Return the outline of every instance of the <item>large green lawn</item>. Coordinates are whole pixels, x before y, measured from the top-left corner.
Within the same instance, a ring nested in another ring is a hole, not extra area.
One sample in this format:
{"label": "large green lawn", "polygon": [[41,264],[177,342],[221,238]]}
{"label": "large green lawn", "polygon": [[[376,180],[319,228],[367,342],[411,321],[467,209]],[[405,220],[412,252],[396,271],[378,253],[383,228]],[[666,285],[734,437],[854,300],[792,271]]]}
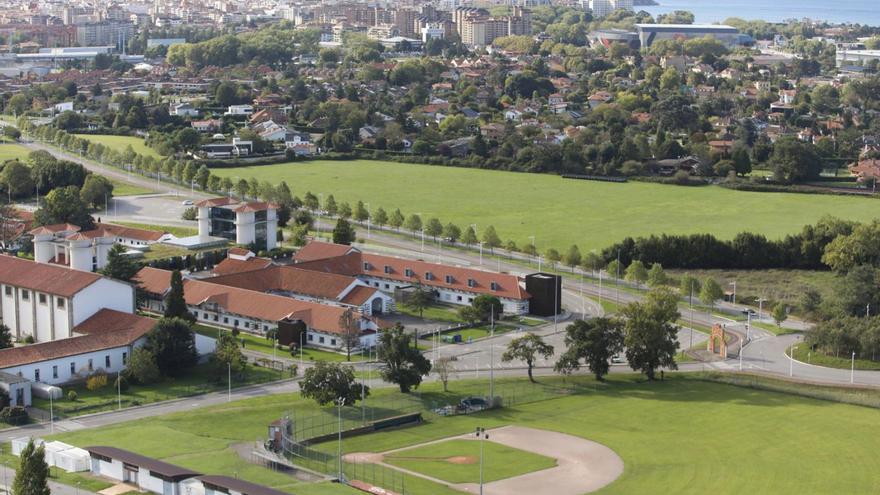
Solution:
{"label": "large green lawn", "polygon": [[713,233],[727,239],[747,230],[777,238],[800,230],[803,225],[814,222],[826,214],[857,220],[867,220],[877,217],[877,206],[872,199],[836,196],[735,191],[717,187],[686,187],[634,182],[623,184],[563,179],[558,176],[396,163],[367,160],[341,161],[326,160],[251,167],[214,169],[213,173],[223,177],[254,177],[274,183],[285,180],[301,198],[306,192],[334,194],[337,202],[369,202],[373,211],[381,206],[390,212],[399,207],[405,215],[421,212],[424,219],[435,215],[443,222],[453,222],[462,227],[476,223],[479,231],[493,224],[502,239],[513,239],[519,245],[526,245],[534,234],[539,251],[554,247],[561,250],[576,242],[582,250],[602,248],[625,237],[659,234]]}
{"label": "large green lawn", "polygon": [[29,150],[23,146],[18,144],[6,142],[2,142],[0,145],[0,164],[7,160],[15,159],[19,159],[23,160],[27,157]]}
{"label": "large green lawn", "polygon": [[[675,377],[664,382],[645,383],[639,377],[619,375],[600,385],[585,377],[567,377],[566,388],[576,381],[583,383],[582,394],[522,404],[500,410],[466,416],[438,418],[431,415],[423,425],[343,440],[344,452],[381,452],[473,432],[476,426],[491,428],[514,424],[557,431],[585,437],[611,447],[626,463],[622,477],[599,493],[608,494],[659,493],[729,494],[749,493],[802,494],[874,493],[880,481],[880,459],[875,455],[880,446],[880,436],[871,434],[880,418],[880,410],[774,392]],[[78,446],[113,445],[210,473],[233,475],[300,494],[344,494],[353,492],[335,485],[297,483],[287,476],[248,464],[232,450],[232,445],[265,438],[267,424],[287,413],[297,413],[297,421],[321,411],[311,402],[292,395],[262,397],[101,428],[62,433],[53,437]],[[436,383],[421,386],[421,400],[428,404],[486,390],[486,382],[454,381],[447,395],[440,392]],[[458,493],[433,483],[406,478],[407,493],[415,495],[447,495]],[[543,385],[528,385],[524,380],[497,379],[496,390],[516,385],[519,398],[533,388],[562,383],[560,378],[542,378]],[[373,399],[418,400],[387,389],[376,391]],[[335,408],[322,410],[331,433],[334,424]],[[335,455],[335,441],[315,447]],[[359,419],[359,409],[345,409],[344,415]]]}
{"label": "large green lawn", "polygon": [[[454,483],[475,483],[479,481],[479,473],[480,441],[456,439],[400,451],[385,456],[386,463]],[[483,480],[489,482],[504,479],[556,466],[556,461],[551,458],[488,441],[483,442],[484,469]]]}
{"label": "large green lawn", "polygon": [[146,145],[144,139],[138,137],[132,136],[102,135],[78,134],[75,136],[102,144],[121,153],[125,151],[130,144],[134,151],[139,154],[146,156],[151,156],[155,158],[163,158],[154,149]]}

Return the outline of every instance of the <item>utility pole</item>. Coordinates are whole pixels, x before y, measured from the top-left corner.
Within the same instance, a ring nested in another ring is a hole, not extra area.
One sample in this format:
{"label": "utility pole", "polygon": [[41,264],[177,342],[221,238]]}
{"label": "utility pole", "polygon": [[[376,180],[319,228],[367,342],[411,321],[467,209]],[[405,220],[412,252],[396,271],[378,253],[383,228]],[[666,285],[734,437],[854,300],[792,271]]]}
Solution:
{"label": "utility pole", "polygon": [[494,401],[494,344],[491,338],[494,337],[494,305],[490,305],[490,395],[490,401]]}
{"label": "utility pole", "polygon": [[477,437],[480,441],[480,458],[479,481],[479,494],[483,495],[484,475],[483,477],[484,469],[484,453],[483,444],[484,440],[489,438],[488,434],[485,428],[481,427],[477,427],[475,433]]}
{"label": "utility pole", "polygon": [[228,395],[227,402],[231,402],[231,361],[227,363],[228,365]]}
{"label": "utility pole", "polygon": [[852,352],[851,363],[851,376],[850,383],[853,384],[854,382],[854,365],[855,351]]}
{"label": "utility pole", "polygon": [[345,404],[345,398],[341,397],[337,399],[338,417],[338,446],[337,450],[338,460],[338,478],[340,482],[343,480],[342,449],[342,423],[341,412],[342,408]]}

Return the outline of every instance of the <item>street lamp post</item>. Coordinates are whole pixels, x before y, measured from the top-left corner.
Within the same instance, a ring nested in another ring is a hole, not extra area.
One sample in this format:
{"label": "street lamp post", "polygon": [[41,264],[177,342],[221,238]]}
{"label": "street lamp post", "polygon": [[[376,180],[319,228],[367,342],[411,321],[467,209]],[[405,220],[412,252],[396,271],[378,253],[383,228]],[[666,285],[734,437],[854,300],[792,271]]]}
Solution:
{"label": "street lamp post", "polygon": [[304,339],[306,332],[307,331],[302,331],[300,334],[300,366],[304,368],[303,347],[304,349]]}
{"label": "street lamp post", "polygon": [[371,236],[371,211],[370,203],[365,203],[366,208],[368,213],[367,224],[368,231],[367,236],[368,240]]}
{"label": "street lamp post", "polygon": [[793,344],[792,344],[789,357],[790,357],[790,365],[789,376],[792,377],[793,375],[793,371],[794,353],[797,348],[797,346]]}
{"label": "street lamp post", "polygon": [[345,404],[345,397],[341,397],[337,399],[338,417],[338,446],[337,450],[338,458],[338,478],[341,482],[343,478],[342,457],[342,421],[341,412],[342,408]]}
{"label": "street lamp post", "polygon": [[484,241],[480,241],[479,244],[479,263],[481,267],[483,263],[483,249]]}
{"label": "street lamp post", "polygon": [[488,434],[485,428],[481,427],[477,427],[475,433],[477,437],[480,441],[480,458],[479,481],[479,494],[483,495],[484,475],[483,477],[484,469],[484,456],[483,441],[489,438]]}
{"label": "street lamp post", "polygon": [[735,280],[729,284],[733,286],[732,303],[732,304],[736,305],[736,282]]}
{"label": "street lamp post", "polygon": [[854,363],[855,353],[853,350],[851,360],[851,374],[850,383],[853,384],[854,382]]}
{"label": "street lamp post", "polygon": [[[535,252],[537,253],[536,240],[536,236],[534,235],[528,237],[531,241],[531,245]],[[540,266],[540,255],[539,257],[539,268]],[[540,272],[540,267],[538,271]]]}
{"label": "street lamp post", "polygon": [[763,303],[767,300],[762,297],[757,300],[758,304],[759,302],[758,320],[761,321],[762,319],[762,311]]}
{"label": "street lamp post", "polygon": [[494,401],[494,343],[491,339],[491,337],[494,337],[494,305],[490,305],[490,381],[490,401]]}
{"label": "street lamp post", "polygon": [[227,402],[231,402],[231,361],[230,361],[226,364],[228,364],[228,393]]}

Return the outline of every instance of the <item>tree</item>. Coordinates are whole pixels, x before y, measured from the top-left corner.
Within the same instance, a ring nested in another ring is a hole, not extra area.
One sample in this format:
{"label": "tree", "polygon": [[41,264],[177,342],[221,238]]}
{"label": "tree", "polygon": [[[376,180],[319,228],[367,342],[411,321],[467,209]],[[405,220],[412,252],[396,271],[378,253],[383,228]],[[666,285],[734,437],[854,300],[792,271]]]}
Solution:
{"label": "tree", "polygon": [[343,400],[344,405],[352,406],[370,395],[369,387],[356,382],[353,367],[344,364],[317,360],[314,366],[305,370],[300,386],[301,397],[312,399],[322,406]]}
{"label": "tree", "polygon": [[126,254],[126,249],[120,244],[114,244],[109,251],[107,257],[107,263],[104,268],[100,270],[101,274],[114,279],[128,282],[136,275],[140,268],[139,264],[131,257]]}
{"label": "tree", "polygon": [[401,209],[396,209],[392,214],[389,220],[389,225],[399,231],[401,227],[404,223],[404,217],[400,210]]}
{"label": "tree", "polygon": [[164,313],[164,317],[169,318],[181,318],[188,321],[194,321],[194,317],[188,310],[184,295],[184,289],[182,276],[179,270],[175,270],[171,273],[169,290],[165,297],[164,302],[165,308]]}
{"label": "tree", "polygon": [[654,380],[656,368],[663,366],[677,369],[675,358],[679,345],[677,338],[678,328],[674,323],[680,316],[677,309],[677,297],[667,289],[655,289],[649,293],[644,302],[633,302],[623,308],[622,313],[625,318],[625,337],[624,342],[627,359],[632,369],[646,374],[649,380]]}
{"label": "tree", "polygon": [[369,213],[366,208],[364,202],[359,200],[356,205],[354,212],[354,220],[360,222],[365,222],[369,217]]}
{"label": "tree", "polygon": [[600,317],[589,320],[578,320],[567,326],[565,340],[566,350],[555,365],[555,371],[568,374],[580,368],[580,361],[583,360],[598,380],[603,380],[603,377],[610,371],[610,359],[623,350],[624,335],[623,330],[623,323],[619,320],[611,318]]}
{"label": "tree", "polygon": [[[212,177],[209,170],[207,166],[201,165],[198,169],[195,175],[195,180],[201,190],[209,190],[209,185]],[[286,205],[283,202],[282,205]]]}
{"label": "tree", "polygon": [[633,282],[639,285],[643,284],[648,278],[648,273],[644,264],[639,260],[633,260],[631,264],[627,267],[625,277],[627,281]]}
{"label": "tree", "polygon": [[90,215],[86,206],[80,196],[80,189],[75,186],[69,186],[54,189],[48,193],[44,199],[42,207],[36,211],[34,215],[35,223],[39,225],[49,225],[67,223],[79,226],[84,230],[90,229],[93,225],[94,220]]}
{"label": "tree", "polygon": [[13,341],[11,331],[9,327],[4,324],[0,323],[0,349],[4,349],[13,347]]}
{"label": "tree", "polygon": [[413,291],[406,300],[406,305],[419,312],[420,318],[423,318],[423,311],[432,303],[434,298],[432,293],[429,289],[425,289],[420,283],[417,283]]}
{"label": "tree", "polygon": [[666,284],[668,282],[668,278],[665,272],[662,267],[659,263],[653,263],[651,268],[648,272],[648,285],[653,288],[659,287]]}
{"label": "tree", "polygon": [[378,207],[373,217],[373,221],[374,224],[381,228],[389,222],[389,218],[387,213],[382,207]]}
{"label": "tree", "polygon": [[432,369],[437,375],[443,386],[443,391],[448,393],[448,382],[451,375],[455,372],[455,368],[453,364],[454,357],[440,357],[435,360]]}
{"label": "tree", "polygon": [[330,194],[325,201],[324,206],[325,213],[329,216],[334,216],[338,213],[339,209],[338,205],[333,194]]}
{"label": "tree", "polygon": [[410,231],[414,234],[422,230],[422,222],[420,216],[415,214],[411,214],[407,219],[404,227]]}
{"label": "tree", "polygon": [[838,285],[836,292],[837,305],[843,313],[855,316],[865,315],[869,305],[874,315],[878,312],[877,308],[880,308],[880,280],[877,269],[868,265],[859,265],[852,268]]}
{"label": "tree", "polygon": [[778,139],[773,146],[773,151],[769,161],[771,167],[774,171],[774,178],[779,181],[788,183],[814,179],[818,178],[821,171],[821,160],[812,144],[802,142],[794,136],[783,136]]}
{"label": "tree", "polygon": [[582,260],[582,256],[580,251],[577,245],[572,245],[563,257],[563,261],[566,265],[570,267],[573,273],[575,267],[579,266]]}
{"label": "tree", "polygon": [[229,373],[241,374],[244,370],[247,362],[246,358],[242,352],[240,340],[231,334],[231,332],[223,332],[217,340],[215,350],[211,357],[211,361],[214,365],[216,376],[221,377],[225,377]]}
{"label": "tree", "polygon": [[464,233],[462,237],[462,242],[467,246],[474,245],[478,243],[478,239],[475,232],[473,226],[468,226]]}
{"label": "tree", "polygon": [[716,301],[724,296],[723,290],[716,280],[712,278],[708,278],[703,282],[700,294],[700,300],[707,305],[714,308]]}
{"label": "tree", "polygon": [[683,297],[688,297],[689,303],[692,307],[693,303],[693,295],[697,294],[699,298],[701,290],[701,285],[698,279],[686,273],[680,280],[680,292]]}
{"label": "tree", "polygon": [[112,198],[114,186],[106,177],[94,174],[89,174],[86,178],[80,193],[80,197],[85,204],[94,208],[98,208],[106,205],[108,201]]}
{"label": "tree", "polygon": [[8,125],[3,128],[3,135],[8,138],[14,141],[19,139],[21,137],[21,133],[18,128]]}
{"label": "tree", "polygon": [[342,343],[346,351],[347,357],[347,361],[351,361],[351,351],[360,345],[360,339],[361,331],[359,314],[355,312],[352,308],[348,308],[340,315],[339,322],[339,326],[342,331],[341,336]]}
{"label": "tree", "polygon": [[483,235],[483,241],[486,246],[490,248],[490,252],[494,252],[494,248],[501,246],[501,240],[495,230],[494,226],[490,225],[484,230]]}
{"label": "tree", "polygon": [[401,392],[406,393],[420,385],[422,378],[431,372],[431,364],[412,343],[413,336],[405,332],[403,326],[398,323],[394,328],[386,330],[379,336],[378,353],[378,359],[382,364],[381,373],[384,380],[398,385]]}
{"label": "tree", "polygon": [[178,377],[183,375],[198,362],[198,356],[195,345],[195,337],[190,322],[184,319],[175,317],[162,317],[148,334],[145,346],[155,357],[157,366],[162,374],[166,376]]}
{"label": "tree", "polygon": [[533,368],[536,361],[539,356],[547,359],[553,355],[554,349],[552,345],[548,344],[539,336],[532,333],[528,333],[523,336],[512,340],[508,345],[507,349],[502,356],[502,362],[509,362],[515,360],[520,360],[526,363],[529,380],[534,384]]}
{"label": "tree", "polygon": [[305,207],[313,212],[317,211],[320,208],[318,198],[314,194],[309,191],[304,195],[303,204]]}
{"label": "tree", "polygon": [[16,472],[11,491],[12,495],[51,495],[51,491],[48,485],[49,473],[50,475],[49,467],[45,460],[45,455],[44,446],[35,447],[33,440],[30,440],[27,445],[20,454],[19,466]]}
{"label": "tree", "polygon": [[561,256],[559,252],[554,248],[550,248],[546,250],[545,256],[548,262],[552,263],[553,268],[555,269],[557,264],[561,260]]}
{"label": "tree", "polygon": [[771,315],[777,326],[777,327],[781,329],[781,324],[788,318],[786,306],[782,303],[777,303],[774,307],[771,313]]}
{"label": "tree", "polygon": [[493,318],[496,322],[500,318],[503,312],[503,304],[498,297],[487,294],[482,294],[474,298],[471,306],[479,317],[479,321],[488,321]]}
{"label": "tree", "polygon": [[354,229],[348,221],[344,218],[340,217],[337,221],[332,234],[333,242],[338,244],[351,245],[356,239],[356,234]]}
{"label": "tree", "polygon": [[448,223],[443,229],[443,237],[450,243],[454,244],[458,241],[461,236],[461,231],[459,227],[452,223]]}
{"label": "tree", "polygon": [[7,194],[10,194],[14,198],[23,197],[34,193],[34,183],[31,176],[30,168],[18,160],[8,160],[4,164],[0,173],[0,183]]}
{"label": "tree", "polygon": [[621,263],[615,259],[608,263],[606,268],[606,272],[612,277],[619,279],[621,270]]}
{"label": "tree", "polygon": [[425,226],[425,234],[431,236],[436,242],[437,236],[442,235],[443,229],[442,224],[438,218],[430,218]]}
{"label": "tree", "polygon": [[161,379],[161,373],[156,362],[156,358],[154,354],[147,349],[140,347],[136,347],[132,352],[127,366],[126,373],[131,380],[144,385],[148,385],[157,382]]}

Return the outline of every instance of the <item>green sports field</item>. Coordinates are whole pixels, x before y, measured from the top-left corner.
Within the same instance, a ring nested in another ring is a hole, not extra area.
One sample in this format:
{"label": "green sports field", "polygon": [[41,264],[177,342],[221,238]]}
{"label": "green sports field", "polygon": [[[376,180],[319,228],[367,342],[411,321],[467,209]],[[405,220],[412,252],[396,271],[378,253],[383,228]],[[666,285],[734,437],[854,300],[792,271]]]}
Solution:
{"label": "green sports field", "polygon": [[[546,384],[569,387],[575,382],[582,384],[582,394],[528,403],[495,411],[459,417],[430,417],[423,425],[346,439],[343,443],[344,452],[383,452],[472,432],[477,426],[492,428],[513,424],[568,433],[602,443],[615,451],[626,463],[622,477],[598,493],[609,494],[657,493],[729,494],[752,493],[797,494],[873,493],[880,482],[880,436],[872,434],[880,417],[880,410],[679,377],[649,384],[632,375],[617,375],[606,384],[597,384],[587,377],[541,379]],[[208,473],[235,475],[297,494],[314,495],[355,493],[335,484],[303,484],[279,473],[246,463],[234,450],[234,446],[264,438],[268,423],[294,410],[301,422],[303,416],[318,412],[315,405],[294,395],[262,397],[91,430],[64,433],[52,437],[78,446],[113,445]],[[450,383],[450,393],[442,394],[435,383],[422,386],[420,399],[427,404],[485,391],[486,382],[457,381]],[[407,493],[414,495],[451,495],[457,492],[438,484],[406,478]],[[496,390],[516,386],[522,395],[531,387],[525,380],[499,379]],[[412,400],[388,389],[378,390],[372,400]],[[335,456],[336,442],[329,442],[316,447]],[[335,408],[325,410],[329,424],[334,424]],[[345,415],[359,418],[359,409],[347,410]]]}
{"label": "green sports field", "polygon": [[873,199],[837,196],[735,191],[718,187],[687,187],[635,182],[623,184],[563,179],[558,176],[362,160],[346,161],[326,160],[264,166],[216,169],[211,172],[222,177],[254,177],[274,183],[285,180],[300,198],[307,192],[333,194],[338,202],[369,202],[373,211],[381,206],[390,212],[399,207],[405,215],[421,212],[424,220],[435,215],[444,223],[452,221],[461,227],[476,223],[479,231],[492,224],[503,240],[513,239],[520,246],[530,243],[529,236],[536,236],[536,245],[541,252],[552,246],[562,250],[575,242],[583,250],[605,247],[625,237],[658,234],[712,233],[728,239],[743,231],[752,231],[776,238],[799,231],[801,227],[827,214],[857,220],[869,220],[879,215]]}
{"label": "green sports field", "polygon": [[25,159],[30,151],[22,145],[5,142],[0,142],[0,164],[7,160],[14,159]]}
{"label": "green sports field", "polygon": [[85,139],[102,144],[121,153],[125,151],[130,144],[134,151],[139,154],[146,156],[151,156],[155,158],[163,158],[153,149],[146,145],[144,139],[138,137],[130,136],[104,135],[77,134],[76,136]]}

